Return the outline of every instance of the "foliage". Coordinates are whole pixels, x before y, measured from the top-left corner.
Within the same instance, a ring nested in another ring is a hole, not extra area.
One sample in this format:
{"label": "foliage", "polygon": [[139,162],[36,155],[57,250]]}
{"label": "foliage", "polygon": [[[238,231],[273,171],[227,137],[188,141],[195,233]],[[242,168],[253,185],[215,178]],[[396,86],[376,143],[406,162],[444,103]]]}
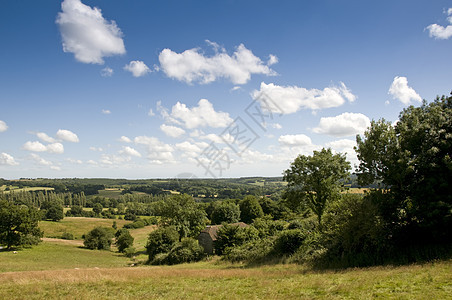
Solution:
{"label": "foliage", "polygon": [[450,180],[452,172],[452,98],[443,96],[428,104],[425,102],[419,107],[410,106],[401,112],[398,123],[394,126],[384,120],[374,121],[362,137],[357,135],[357,145],[356,150],[360,161],[358,177],[361,183],[368,183],[379,179],[386,190],[378,199],[377,208],[388,227],[389,233],[394,236],[394,242],[400,246],[427,243],[431,244],[442,243],[450,243],[452,232],[446,228],[452,228],[452,187]]}
{"label": "foliage", "polygon": [[61,235],[61,239],[72,240],[74,240],[74,237],[72,233],[65,232]]}
{"label": "foliage", "polygon": [[109,250],[112,242],[113,235],[110,228],[100,227],[96,227],[87,234],[85,235],[84,240],[84,245],[86,248],[94,250],[94,249],[103,250]]}
{"label": "foliage", "polygon": [[250,196],[245,196],[243,200],[239,203],[241,212],[240,217],[241,221],[246,223],[248,224],[252,223],[254,219],[259,218],[264,216],[263,210],[256,197],[254,196],[248,195]]}
{"label": "foliage", "polygon": [[322,217],[329,202],[336,200],[339,196],[342,189],[344,180],[349,177],[350,163],[346,161],[345,155],[337,154],[333,154],[330,148],[319,151],[314,151],[312,156],[299,155],[291,164],[291,167],[284,172],[284,178],[288,183],[288,188],[297,191],[301,196],[300,201],[304,201],[307,205],[317,217],[319,226],[321,226]]}
{"label": "foliage", "polygon": [[266,237],[275,235],[278,232],[284,230],[287,224],[286,222],[281,220],[277,220],[275,221],[270,218],[270,216],[266,216],[268,217],[259,218],[255,219],[252,225],[257,229],[261,238],[265,238]]}
{"label": "foliage", "polygon": [[63,219],[64,218],[63,205],[60,203],[56,202],[52,202],[45,208],[46,210],[45,218],[48,220],[54,221],[58,221]]}
{"label": "foliage", "polygon": [[229,249],[239,246],[249,241],[254,240],[259,238],[259,231],[252,226],[242,227],[236,225],[228,224],[219,228],[217,232],[217,239],[214,244],[215,250],[217,254],[221,255]]}
{"label": "foliage", "polygon": [[207,220],[205,211],[199,206],[191,196],[185,194],[181,195],[174,195],[161,203],[160,212],[162,224],[168,226],[174,226],[179,234],[180,238],[187,237],[196,237],[205,226]]}
{"label": "foliage", "polygon": [[295,253],[302,244],[306,238],[306,234],[302,230],[298,229],[288,229],[290,230],[285,230],[279,233],[276,239],[274,248],[278,255],[289,255]]}
{"label": "foliage", "polygon": [[228,251],[224,254],[223,258],[228,261],[233,262],[237,262],[260,263],[267,262],[273,258],[275,236],[271,236],[266,238],[254,239],[246,242],[238,246],[234,247],[228,248]]}
{"label": "foliage", "polygon": [[17,246],[26,246],[38,244],[43,233],[38,227],[38,222],[40,218],[39,212],[33,207],[30,208],[24,205],[15,205],[7,201],[0,201],[0,244],[6,245],[8,249]]}
{"label": "foliage", "polygon": [[126,251],[124,250],[133,246],[134,238],[127,229],[122,229],[122,232],[117,236],[116,237],[116,245],[118,249],[119,252],[123,252]]}
{"label": "foliage", "polygon": [[165,253],[169,252],[177,241],[179,241],[179,234],[174,226],[167,226],[165,227],[160,227],[149,234],[147,245],[146,244],[147,253],[149,256],[149,261],[153,260],[157,254],[161,253]]}
{"label": "foliage", "polygon": [[102,204],[101,203],[97,203],[95,204],[94,204],[93,208],[93,212],[98,215],[102,212],[103,208]]}
{"label": "foliage", "polygon": [[204,249],[199,245],[197,240],[192,238],[184,238],[179,242],[177,242],[169,252],[163,255],[158,256],[152,263],[155,264],[166,264],[170,265],[184,263],[194,262],[202,260],[205,256]]}
{"label": "foliage", "polygon": [[230,223],[235,223],[239,221],[240,217],[240,209],[238,205],[234,203],[225,201],[223,201],[213,209],[211,220],[213,224]]}

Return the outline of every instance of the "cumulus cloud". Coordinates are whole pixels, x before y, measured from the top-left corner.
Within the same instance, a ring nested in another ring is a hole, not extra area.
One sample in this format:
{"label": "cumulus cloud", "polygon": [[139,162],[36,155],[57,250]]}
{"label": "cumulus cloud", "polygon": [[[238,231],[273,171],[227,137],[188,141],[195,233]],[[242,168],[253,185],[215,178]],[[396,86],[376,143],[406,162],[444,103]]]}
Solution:
{"label": "cumulus cloud", "polygon": [[133,142],[132,141],[131,139],[125,136],[121,136],[119,139],[120,142],[129,143]]}
{"label": "cumulus cloud", "polygon": [[179,137],[184,134],[185,134],[185,130],[182,129],[178,127],[164,124],[163,123],[160,127],[161,130],[168,136],[175,138]]}
{"label": "cumulus cloud", "polygon": [[60,143],[54,143],[46,145],[43,144],[38,141],[28,141],[23,145],[23,149],[28,151],[35,152],[47,152],[51,153],[60,154],[64,153],[64,146]]}
{"label": "cumulus cloud", "polygon": [[123,54],[126,52],[120,29],[114,21],[109,21],[104,18],[100,9],[95,7],[93,8],[84,4],[79,0],[64,0],[61,5],[62,12],[58,14],[56,21],[59,27],[62,38],[63,50],[74,54],[75,59],[83,63],[104,64],[103,58],[109,56]]}
{"label": "cumulus cloud", "polygon": [[13,156],[12,156],[7,153],[3,152],[1,153],[0,154],[0,165],[7,165],[11,166],[18,165],[18,164],[15,160]]}
{"label": "cumulus cloud", "polygon": [[51,143],[55,143],[56,141],[55,139],[47,135],[46,133],[42,132],[37,132],[36,135],[38,138],[44,142]]}
{"label": "cumulus cloud", "polygon": [[111,114],[111,111],[107,109],[102,109],[101,113],[102,111],[102,114]]}
{"label": "cumulus cloud", "polygon": [[281,145],[286,146],[304,146],[311,145],[312,143],[311,139],[307,136],[303,134],[299,134],[295,135],[283,135],[279,137],[278,141]]}
{"label": "cumulus cloud", "polygon": [[422,102],[422,99],[419,94],[417,94],[415,90],[412,88],[408,86],[408,81],[406,77],[402,77],[396,76],[393,81],[389,89],[388,94],[392,95],[393,98],[398,100],[404,104],[405,105],[409,105],[412,101],[417,102]]}
{"label": "cumulus cloud", "polygon": [[99,147],[94,147],[92,146],[88,148],[91,149],[89,150],[96,152],[102,152],[104,151],[103,148]]}
{"label": "cumulus cloud", "polygon": [[106,67],[101,70],[101,76],[104,77],[111,77],[113,75],[114,71],[113,69],[109,67]]}
{"label": "cumulus cloud", "polygon": [[340,139],[342,140],[338,140],[326,143],[326,146],[338,151],[346,149],[353,149],[354,146],[356,146],[356,141],[348,139]]}
{"label": "cumulus cloud", "polygon": [[275,75],[277,74],[268,66],[277,62],[276,56],[271,56],[268,64],[265,63],[242,44],[237,47],[234,53],[230,55],[222,48],[215,43],[208,41],[208,44],[214,47],[215,55],[211,56],[206,56],[197,48],[187,50],[181,53],[177,53],[169,49],[164,49],[159,55],[160,67],[168,77],[190,84],[194,82],[205,84],[212,82],[220,78],[224,78],[231,81],[234,84],[246,84],[250,79],[252,74]]}
{"label": "cumulus cloud", "polygon": [[173,155],[174,148],[170,145],[161,142],[158,138],[145,136],[139,136],[134,138],[134,142],[137,144],[146,145],[147,157],[151,163],[156,164],[171,163],[175,162]]}
{"label": "cumulus cloud", "polygon": [[219,128],[228,126],[233,120],[230,117],[228,113],[224,112],[216,112],[214,109],[212,104],[206,99],[201,99],[196,107],[188,108],[185,104],[178,102],[172,107],[171,113],[169,116],[174,122],[179,123],[183,125],[189,129],[193,129],[199,127],[205,127],[207,126],[215,128]]}
{"label": "cumulus cloud", "polygon": [[148,112],[148,116],[152,116],[150,117],[155,116],[155,114],[151,108]]}
{"label": "cumulus cloud", "polygon": [[[452,25],[444,26],[436,24],[432,24],[426,27],[427,28],[425,29],[429,31],[429,36],[432,37],[436,39],[449,39],[452,35]],[[452,24],[452,8],[449,8],[446,13],[448,14],[447,21],[451,24]]]}
{"label": "cumulus cloud", "polygon": [[1,119],[0,121],[0,132],[3,132],[7,130],[8,128],[7,124],[3,121]]}
{"label": "cumulus cloud", "polygon": [[141,155],[138,151],[131,147],[127,146],[125,146],[120,152],[120,154],[128,156],[141,157]]}
{"label": "cumulus cloud", "polygon": [[262,82],[259,90],[254,90],[252,94],[253,99],[258,100],[263,108],[265,110],[277,113],[287,114],[294,113],[302,109],[320,110],[321,109],[336,107],[343,105],[346,101],[353,102],[356,98],[342,81],[339,87],[334,86],[325,88],[323,90],[315,89],[308,89],[296,86],[280,86],[272,83],[268,84]]}
{"label": "cumulus cloud", "polygon": [[142,61],[131,61],[130,63],[124,66],[124,70],[131,72],[134,77],[141,77],[147,74],[151,71],[147,65]]}
{"label": "cumulus cloud", "polygon": [[370,119],[363,114],[359,113],[350,113],[346,112],[334,117],[321,117],[318,127],[317,127],[312,130],[316,133],[324,134],[337,137],[341,137],[350,136],[358,134],[362,134],[367,128],[370,124]]}
{"label": "cumulus cloud", "polygon": [[74,142],[75,143],[79,142],[79,139],[77,135],[69,130],[59,129],[56,134],[56,136],[58,139],[70,142]]}
{"label": "cumulus cloud", "polygon": [[36,154],[32,153],[30,156],[30,158],[36,162],[36,163],[40,165],[49,166],[53,165],[53,163],[43,158]]}

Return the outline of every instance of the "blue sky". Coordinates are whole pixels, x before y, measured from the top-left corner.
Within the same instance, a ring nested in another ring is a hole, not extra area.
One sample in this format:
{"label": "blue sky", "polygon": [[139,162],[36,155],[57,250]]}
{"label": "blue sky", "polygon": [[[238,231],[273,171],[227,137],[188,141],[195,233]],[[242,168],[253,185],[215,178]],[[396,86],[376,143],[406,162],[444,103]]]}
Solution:
{"label": "blue sky", "polygon": [[422,99],[429,101],[451,91],[452,1],[143,1],[89,0],[40,1],[25,0],[21,1],[1,1],[0,10],[0,178],[43,177],[174,178],[185,172],[200,177],[280,176],[298,154],[309,154],[325,146],[344,153],[353,165],[357,163],[353,148],[356,134],[362,134],[370,120],[382,118],[395,122],[400,111],[409,105],[419,105]]}

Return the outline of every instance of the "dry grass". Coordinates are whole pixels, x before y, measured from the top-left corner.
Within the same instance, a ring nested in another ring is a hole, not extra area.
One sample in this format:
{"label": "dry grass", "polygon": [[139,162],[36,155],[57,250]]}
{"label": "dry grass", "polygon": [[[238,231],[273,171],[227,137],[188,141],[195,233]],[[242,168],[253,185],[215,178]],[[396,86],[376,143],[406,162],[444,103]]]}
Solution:
{"label": "dry grass", "polygon": [[[0,274],[0,298],[11,299],[65,298],[70,299],[189,299],[195,298],[208,299],[307,299],[320,298],[335,299],[352,298],[357,299],[380,298],[414,299],[449,299],[452,292],[452,261],[399,267],[382,267],[336,271],[315,272],[298,265],[280,265],[249,268],[241,268],[240,266],[213,262],[175,266],[98,269],[94,269],[18,272]],[[13,292],[20,290],[20,294]]]}

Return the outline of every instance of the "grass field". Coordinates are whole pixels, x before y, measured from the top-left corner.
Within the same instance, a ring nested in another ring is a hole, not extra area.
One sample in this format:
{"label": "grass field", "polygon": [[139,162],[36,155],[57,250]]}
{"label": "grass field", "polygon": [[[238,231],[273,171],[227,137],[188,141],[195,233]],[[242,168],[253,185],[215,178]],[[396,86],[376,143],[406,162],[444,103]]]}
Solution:
{"label": "grass field", "polygon": [[65,232],[73,234],[75,239],[81,239],[82,235],[87,233],[94,228],[98,226],[107,227],[111,227],[114,221],[116,221],[118,228],[122,227],[124,224],[131,223],[131,221],[122,220],[116,219],[117,220],[97,218],[73,217],[65,217],[64,219],[57,222],[47,221],[40,221],[39,226],[44,232],[44,237],[59,238]]}
{"label": "grass field", "polygon": [[[261,299],[342,299],[346,298],[359,299],[381,298],[398,299],[450,299],[452,294],[451,261],[399,267],[378,267],[374,268],[316,272],[299,265],[277,265],[248,268],[224,263],[206,262],[173,266],[158,266],[124,267],[118,268],[102,265],[120,263],[122,258],[115,258],[113,253],[110,261],[98,260],[90,267],[75,269],[72,262],[63,262],[71,269],[61,270],[31,271],[0,273],[0,299],[7,299],[108,299]],[[4,265],[3,258],[0,265]]]}
{"label": "grass field", "polygon": [[[10,193],[11,191],[15,192],[28,191],[50,191],[54,190],[54,188],[48,187],[28,187],[20,188],[17,186],[9,186],[4,185],[0,186],[0,191],[6,193]],[[9,188],[9,190],[5,190],[8,188]]]}

